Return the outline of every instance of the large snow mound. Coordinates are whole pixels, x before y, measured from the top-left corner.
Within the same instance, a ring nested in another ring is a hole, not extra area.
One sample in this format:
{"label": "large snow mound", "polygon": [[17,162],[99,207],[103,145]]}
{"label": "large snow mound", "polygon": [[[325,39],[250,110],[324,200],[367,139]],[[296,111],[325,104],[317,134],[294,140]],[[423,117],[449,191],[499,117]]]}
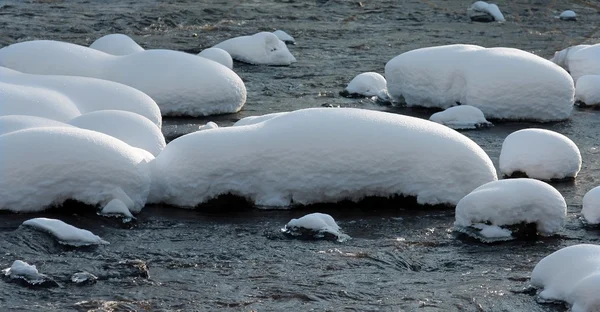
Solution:
{"label": "large snow mound", "polygon": [[271,113],[258,116],[251,116],[245,117],[236,122],[233,126],[243,126],[250,125],[258,123],[289,113],[290,112],[279,112],[275,113]]}
{"label": "large snow mound", "polygon": [[531,275],[531,285],[544,289],[538,296],[545,300],[557,300],[567,302],[571,307],[571,312],[587,312],[598,311],[600,308],[600,298],[597,293],[600,293],[600,246],[589,244],[579,244],[560,249],[544,258],[535,266]]}
{"label": "large snow mound", "polygon": [[244,36],[232,38],[215,45],[214,48],[219,48],[228,52],[232,58],[239,61],[256,65],[289,65],[296,62],[296,58],[289,51],[285,43],[278,38],[275,34],[268,32],[262,32],[249,36]]}
{"label": "large snow mound", "polygon": [[48,233],[55,237],[60,242],[58,243],[74,246],[83,246],[109,244],[98,236],[89,231],[75,227],[60,220],[45,218],[34,218],[23,222],[23,226],[28,226]]}
{"label": "large snow mound", "polygon": [[218,48],[207,48],[200,52],[198,55],[199,56],[212,60],[218,63],[231,69],[233,68],[233,60],[230,54],[226,51],[222,49]]}
{"label": "large snow mound", "polygon": [[587,223],[592,224],[600,224],[600,186],[599,186],[592,189],[585,194],[583,198],[583,203],[582,214]]}
{"label": "large snow mound", "polygon": [[377,96],[381,98],[387,99],[388,98],[387,94],[386,81],[384,77],[380,74],[375,72],[365,72],[367,73],[362,73],[353,78],[345,89],[349,94],[356,94],[364,96]]}
{"label": "large snow mound", "polygon": [[162,121],[161,112],[154,100],[141,91],[125,85],[109,81],[91,78],[81,77],[24,74],[7,68],[0,67],[0,100],[3,104],[0,108],[0,115],[32,115],[66,122],[82,114],[102,110],[119,110],[128,111],[139,114],[147,118],[160,128]]}
{"label": "large snow mound", "polygon": [[59,127],[61,128],[35,128],[13,132],[0,136],[0,149],[2,153],[0,160],[0,171],[2,175],[0,182],[0,210],[8,210],[16,212],[31,212],[40,211],[51,206],[60,204],[69,199],[75,200],[91,205],[104,204],[115,198],[115,193],[122,193],[133,201],[132,212],[139,212],[145,204],[150,186],[150,177],[145,157],[138,150],[115,138],[98,132],[83,129]]}
{"label": "large snow mound", "polygon": [[[483,230],[479,234],[485,238],[497,237],[497,231],[490,231],[488,226],[505,228],[509,226],[535,223],[537,227],[537,232],[542,235],[551,235],[562,228],[566,215],[566,203],[562,195],[553,187],[546,183],[532,179],[511,179],[494,181],[483,185],[474,190],[459,201],[456,207],[454,228],[463,233],[465,228],[472,227],[493,232],[493,235],[487,235]],[[508,238],[512,238],[512,231],[507,231]]]}
{"label": "large snow mound", "polygon": [[574,101],[574,82],[564,69],[551,62],[528,52],[510,48],[484,48],[472,45],[449,45],[414,50],[398,55],[385,65],[385,74],[389,94],[398,102],[403,98],[408,106],[415,106],[448,108],[458,103],[475,106],[481,110],[488,119],[500,119],[550,121],[567,119],[571,113]]}
{"label": "large snow mound", "polygon": [[568,69],[574,81],[578,81],[579,78],[586,75],[600,75],[600,44],[597,44],[586,47],[580,48],[574,48],[577,50],[569,54],[567,51],[567,59]]}
{"label": "large snow mound", "polygon": [[453,129],[474,129],[484,127],[488,127],[492,125],[489,121],[486,120],[484,115],[479,108],[468,105],[461,105],[459,106],[451,107],[441,112],[435,113],[428,120],[445,125]]}
{"label": "large snow mound", "polygon": [[499,8],[496,4],[490,4],[486,2],[482,1],[475,1],[471,6],[469,10],[471,11],[478,12],[482,12],[486,13],[490,15],[494,18],[495,21],[499,22],[503,22],[506,20],[505,19],[502,13]]}
{"label": "large snow mound", "polygon": [[34,74],[80,76],[97,78],[121,83],[137,89],[147,94],[159,105],[163,115],[176,115],[199,116],[226,113],[233,113],[239,111],[246,101],[246,89],[240,77],[229,69],[213,61],[182,52],[167,50],[150,50],[122,56],[115,56],[93,49],[73,44],[57,41],[39,40],[18,43],[0,49],[0,65],[26,73]]}
{"label": "large snow mound", "polygon": [[347,108],[342,109],[314,108],[291,112],[253,125],[222,128],[188,134],[170,142],[152,164],[153,178],[150,202],[162,202],[179,206],[192,207],[223,194],[243,196],[260,207],[286,207],[294,204],[329,203],[344,200],[357,201],[367,196],[392,196],[398,194],[416,197],[420,204],[455,204],[465,195],[480,185],[497,179],[494,167],[490,159],[478,145],[463,135],[444,126],[421,119],[382,112]]}
{"label": "large snow mound", "polygon": [[510,176],[516,173],[523,173],[531,178],[543,180],[564,179],[568,179],[576,177],[581,168],[582,160],[580,152],[576,144],[567,137],[559,133],[553,131],[542,129],[531,128],[517,131],[512,133],[504,140],[499,159],[500,172],[506,176]]}
{"label": "large snow mound", "polygon": [[109,54],[121,56],[143,51],[145,50],[136,43],[133,39],[126,35],[122,34],[110,34],[102,37],[93,42],[89,47]]}
{"label": "large snow mound", "polygon": [[600,75],[586,75],[580,77],[576,82],[575,98],[580,101],[589,106],[600,105]]}

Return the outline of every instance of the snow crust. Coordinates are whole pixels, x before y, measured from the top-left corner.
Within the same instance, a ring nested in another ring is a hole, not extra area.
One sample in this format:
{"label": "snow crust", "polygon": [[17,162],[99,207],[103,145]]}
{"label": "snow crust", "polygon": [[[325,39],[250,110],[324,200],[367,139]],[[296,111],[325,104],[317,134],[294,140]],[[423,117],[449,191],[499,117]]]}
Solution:
{"label": "snow crust", "polygon": [[509,176],[516,172],[521,172],[534,179],[546,180],[572,178],[576,177],[581,168],[582,160],[580,152],[576,144],[567,137],[559,133],[553,131],[542,129],[531,128],[517,131],[512,133],[504,140],[499,159],[500,172],[505,175]]}
{"label": "snow crust", "polygon": [[351,94],[359,94],[365,96],[379,96],[387,99],[387,90],[386,81],[384,77],[380,74],[375,72],[365,72],[367,73],[362,73],[353,78],[348,85],[345,90]]}
{"label": "snow crust", "polygon": [[144,49],[136,43],[133,39],[126,35],[122,34],[110,34],[102,37],[93,42],[90,46],[90,48],[98,50],[108,54],[121,56],[144,51]]}
{"label": "snow crust", "polygon": [[280,116],[281,116],[286,114],[290,112],[279,112],[275,113],[271,113],[263,115],[257,116],[250,116],[243,118],[236,122],[233,126],[241,126],[252,125],[258,123]]}
{"label": "snow crust", "polygon": [[23,222],[23,226],[28,226],[42,231],[47,232],[53,236],[62,244],[74,246],[84,246],[95,245],[110,244],[103,240],[98,236],[89,231],[75,227],[60,220],[45,218],[34,218]]}
{"label": "snow crust", "polygon": [[0,49],[0,65],[26,73],[34,74],[79,76],[90,77],[113,81],[133,87],[147,94],[159,105],[163,115],[172,115],[201,116],[224,113],[231,113],[239,111],[246,101],[246,90],[243,82],[233,71],[213,61],[182,52],[167,50],[150,50],[122,56],[115,56],[90,48],[64,42],[41,40],[17,43]]}
{"label": "snow crust", "polygon": [[575,95],[576,99],[582,102],[587,105],[592,106],[600,104],[600,75],[586,75],[580,77],[576,82],[576,88]]}
{"label": "snow crust", "polygon": [[[509,179],[494,181],[483,185],[474,190],[459,201],[456,207],[456,214],[455,227],[472,227],[484,229],[480,224],[500,227],[514,225],[536,223],[539,235],[550,235],[560,230],[566,217],[566,203],[562,195],[553,187],[546,183],[532,179]],[[488,229],[487,233],[479,233],[483,236],[497,235],[497,229]],[[509,234],[508,231],[502,234]]]}
{"label": "snow crust", "polygon": [[499,8],[496,4],[488,4],[487,2],[481,1],[477,1],[471,5],[471,9],[475,11],[484,12],[485,12],[489,14],[494,17],[494,20],[499,22],[503,22],[506,20],[505,19]]}
{"label": "snow crust", "polygon": [[277,30],[272,33],[275,35],[282,41],[286,43],[290,43],[295,44],[295,39],[291,36],[285,32],[281,30]]}
{"label": "snow crust", "polygon": [[586,312],[597,311],[600,307],[600,297],[597,296],[600,291],[600,246],[589,244],[578,244],[561,249],[543,258],[535,267],[531,275],[531,285],[544,289],[538,296],[545,300],[554,300],[563,301],[569,304],[572,312]]}
{"label": "snow crust", "polygon": [[357,201],[367,196],[391,196],[397,194],[416,196],[420,204],[455,204],[465,195],[480,185],[497,179],[494,167],[490,159],[478,145],[463,135],[444,126],[421,119],[382,112],[354,109],[313,108],[295,111],[251,125],[221,128],[188,134],[172,141],[152,163],[153,181],[150,202],[162,202],[178,206],[192,207],[223,194],[241,195],[261,207],[287,207],[293,204],[304,204],[334,202],[345,200]]}
{"label": "snow crust", "polygon": [[256,65],[289,65],[296,62],[296,58],[289,51],[285,43],[278,38],[275,34],[268,32],[262,32],[249,36],[244,36],[232,38],[215,45],[214,48],[219,48],[228,52],[232,58],[239,61]]}
{"label": "snow crust", "polygon": [[389,95],[398,102],[403,98],[408,106],[415,106],[448,108],[458,103],[475,106],[481,110],[487,118],[498,119],[550,121],[567,119],[572,111],[574,100],[574,81],[565,70],[549,61],[527,52],[510,48],[487,48],[471,45],[448,45],[412,50],[395,57],[386,64],[385,73]]}
{"label": "snow crust", "polygon": [[571,53],[567,53],[567,58],[568,68],[572,77],[574,81],[576,81],[583,76],[588,75],[600,75],[600,44],[596,44],[590,46],[581,48]]}
{"label": "snow crust", "polygon": [[15,212],[31,212],[40,211],[51,206],[60,204],[69,198],[91,205],[104,204],[118,196],[127,197],[132,203],[131,211],[139,212],[145,204],[150,186],[150,176],[145,156],[139,150],[115,138],[98,132],[76,128],[56,127],[58,128],[39,128],[27,129],[0,135],[0,149],[2,153],[0,160],[0,171],[2,175],[0,182],[0,210],[9,210]]}
{"label": "snow crust", "polygon": [[233,67],[233,60],[230,54],[226,51],[222,49],[218,48],[207,48],[202,51],[197,55],[214,61],[223,65],[230,69],[234,68]]}
{"label": "snow crust", "polygon": [[591,46],[592,45],[587,45],[583,44],[585,45],[578,45],[570,47],[567,48],[560,51],[555,52],[554,56],[549,60],[569,71],[569,60],[573,55],[575,53],[580,50]]}
{"label": "snow crust", "polygon": [[585,194],[583,198],[583,203],[582,214],[584,218],[588,224],[600,224],[600,186],[599,186],[592,189]]}
{"label": "snow crust", "polygon": [[483,112],[479,109],[473,106],[467,105],[460,105],[458,106],[451,107],[441,112],[435,113],[428,120],[445,125],[453,129],[475,129],[481,127],[491,126],[493,124],[485,119]]}

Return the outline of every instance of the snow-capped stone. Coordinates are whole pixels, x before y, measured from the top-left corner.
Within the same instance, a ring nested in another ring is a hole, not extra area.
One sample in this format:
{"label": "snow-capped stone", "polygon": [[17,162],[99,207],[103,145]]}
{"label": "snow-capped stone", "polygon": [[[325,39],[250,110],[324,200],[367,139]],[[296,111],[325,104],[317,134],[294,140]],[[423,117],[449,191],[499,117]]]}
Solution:
{"label": "snow-capped stone", "polygon": [[600,75],[586,75],[580,77],[576,82],[576,87],[575,96],[576,100],[580,101],[589,106],[600,105]]}
{"label": "snow-capped stone", "polygon": [[128,207],[124,202],[120,200],[115,198],[106,204],[103,208],[100,213],[102,215],[121,215],[128,218],[134,218],[134,217],[131,213]]}
{"label": "snow-capped stone", "polygon": [[600,224],[600,186],[599,186],[592,189],[585,194],[583,198],[583,207],[581,213],[584,218],[588,224]]}
{"label": "snow-capped stone", "polygon": [[213,129],[219,128],[218,124],[217,124],[214,122],[209,122],[199,127],[199,131]]}
{"label": "snow-capped stone", "polygon": [[512,133],[504,140],[499,159],[500,172],[506,176],[510,176],[514,174],[525,174],[527,177],[541,180],[566,179],[575,178],[581,168],[582,160],[580,152],[576,144],[567,137],[559,133],[553,131],[542,129],[531,128],[517,131]]}
{"label": "snow-capped stone", "polygon": [[473,129],[492,126],[490,122],[485,119],[483,112],[479,109],[473,106],[467,105],[461,105],[457,106],[451,107],[441,112],[435,113],[428,120],[445,125],[453,129]]}
{"label": "snow-capped stone", "polygon": [[340,228],[335,221],[333,217],[327,214],[319,213],[312,213],[297,219],[293,219],[287,223],[287,225],[281,230],[286,234],[293,237],[306,237],[318,239],[332,237],[339,241],[345,241],[351,238],[347,235],[342,233]]}
{"label": "snow-capped stone", "polygon": [[33,286],[48,287],[55,287],[59,285],[57,283],[46,275],[39,273],[35,265],[31,265],[21,260],[15,260],[10,268],[4,269],[2,271],[5,278],[9,280],[18,281],[22,281],[29,285]]}
{"label": "snow-capped stone", "polygon": [[580,50],[592,46],[590,45],[578,45],[570,47],[569,47],[560,51],[555,52],[554,56],[549,60],[551,61],[567,70],[569,70],[569,66],[568,65],[570,57],[576,52]]}
{"label": "snow-capped stone", "polygon": [[121,56],[144,51],[144,49],[136,43],[133,39],[126,35],[122,34],[110,34],[102,37],[93,42],[90,46],[90,48],[98,50],[108,54],[114,55]]}
{"label": "snow-capped stone", "polygon": [[[489,4],[483,1],[477,1],[471,5],[471,6],[468,10],[469,17],[474,21],[483,22],[489,22],[493,21],[504,22],[505,18],[499,8],[496,4]],[[492,19],[488,18],[489,15]]]}
{"label": "snow-capped stone", "polygon": [[560,19],[566,21],[575,21],[577,20],[577,16],[575,12],[571,10],[564,10],[559,16]]}
{"label": "snow-capped stone", "polygon": [[39,40],[17,43],[0,49],[0,65],[26,73],[34,74],[80,76],[97,78],[121,83],[137,89],[147,94],[159,105],[163,115],[201,116],[224,113],[231,113],[239,111],[246,101],[246,91],[243,81],[231,70],[213,61],[182,52],[167,50],[150,50],[123,56],[115,56],[93,49],[73,44],[57,41]]}
{"label": "snow-capped stone", "polygon": [[99,278],[88,272],[76,272],[78,273],[74,273],[71,277],[71,282],[75,283],[76,284],[83,284],[87,285],[95,283],[98,279]]}
{"label": "snow-capped stone", "polygon": [[294,204],[330,203],[345,200],[357,201],[369,196],[391,196],[397,194],[416,197],[419,204],[455,204],[465,195],[480,185],[497,179],[494,167],[490,159],[478,145],[463,135],[442,125],[416,118],[375,111],[356,109],[313,108],[295,111],[252,125],[220,128],[208,131],[199,131],[174,139],[152,163],[153,179],[151,202],[162,202],[178,206],[192,207],[223,194],[233,194],[246,198],[258,206],[269,207],[287,207]]}
{"label": "snow-capped stone", "polygon": [[271,113],[258,116],[250,116],[243,118],[236,122],[233,126],[241,126],[250,125],[258,123],[289,113],[290,112],[279,112],[275,113]]}
{"label": "snow-capped stone", "polygon": [[220,48],[228,52],[232,58],[239,61],[256,65],[289,65],[296,62],[296,58],[290,53],[285,43],[278,38],[275,34],[268,32],[262,32],[249,36],[244,36],[232,38],[215,45],[214,48]]}
{"label": "snow-capped stone", "polygon": [[565,70],[551,62],[528,52],[510,48],[484,48],[472,45],[450,45],[418,49],[401,54],[388,62],[385,67],[388,91],[392,98],[397,101],[404,98],[408,106],[415,106],[448,108],[458,103],[475,106],[481,110],[488,119],[501,119],[551,121],[567,119],[572,111],[574,99],[574,87],[573,80]]}
{"label": "snow-capped stone", "polygon": [[567,52],[567,59],[568,69],[574,81],[576,81],[583,76],[588,75],[600,75],[600,44],[597,44],[586,47],[576,46],[582,48],[570,48],[576,50],[571,53]]}
{"label": "snow-capped stone", "polygon": [[279,39],[287,44],[295,44],[295,39],[291,36],[285,32],[281,30],[277,30],[273,32]]}
{"label": "snow-capped stone", "polygon": [[230,54],[226,51],[222,49],[218,48],[207,48],[200,52],[198,55],[205,58],[212,60],[225,66],[232,70],[233,67],[233,60]]}
{"label": "snow-capped stone", "polygon": [[109,244],[98,236],[89,231],[78,228],[56,219],[42,218],[34,218],[23,222],[23,225],[37,229],[48,233],[56,238],[59,243],[78,247],[83,246]]}
{"label": "snow-capped stone", "polygon": [[59,205],[70,198],[90,205],[105,204],[114,198],[115,189],[119,189],[133,201],[132,211],[139,212],[145,204],[150,185],[150,177],[145,157],[139,150],[113,137],[97,132],[83,129],[59,127],[60,128],[34,128],[8,133],[0,136],[0,148],[2,152],[0,188],[0,210],[8,210],[16,212],[31,212],[40,211],[54,205]]}
{"label": "snow-capped stone", "polygon": [[482,231],[474,233],[476,238],[486,241],[494,241],[496,237],[504,240],[513,238],[513,233],[507,227],[525,224],[536,224],[537,232],[542,235],[550,235],[560,230],[563,226],[566,215],[566,203],[562,195],[553,187],[546,183],[532,179],[509,179],[494,181],[483,185],[474,190],[459,201],[456,207],[455,220],[454,226],[457,231],[469,234],[473,233],[469,228],[474,228]]}
{"label": "snow-capped stone", "polygon": [[385,98],[388,98],[387,93],[386,81],[383,76],[377,73],[373,72],[365,72],[367,73],[362,73],[353,78],[345,89],[348,95],[354,96],[357,95],[370,97],[373,96],[377,96]]}
{"label": "snow-capped stone", "polygon": [[545,257],[535,266],[531,275],[531,284],[536,287],[543,288],[543,290],[539,295],[540,298],[547,301],[563,301],[569,304],[572,312],[591,312],[600,310],[600,297],[597,296],[600,291],[600,246],[589,244],[579,244],[563,248]]}

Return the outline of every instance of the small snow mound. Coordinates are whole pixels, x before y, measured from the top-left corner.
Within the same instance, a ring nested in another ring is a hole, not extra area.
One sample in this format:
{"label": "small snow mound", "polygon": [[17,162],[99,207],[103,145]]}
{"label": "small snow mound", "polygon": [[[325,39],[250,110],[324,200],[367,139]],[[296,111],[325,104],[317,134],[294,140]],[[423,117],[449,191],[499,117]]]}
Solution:
{"label": "small snow mound", "polygon": [[564,10],[559,16],[560,19],[566,21],[575,21],[577,20],[577,16],[575,12],[571,10]]}
{"label": "small snow mound", "polygon": [[104,206],[100,213],[102,215],[121,215],[128,218],[134,218],[126,204],[122,201],[118,199],[114,199]]}
{"label": "small snow mound", "polygon": [[[370,97],[373,96],[378,96],[387,94],[387,83],[384,77],[378,73],[372,72],[365,72],[367,73],[362,73],[353,78],[345,89],[346,93],[350,96],[355,96],[357,95]],[[387,95],[383,97],[387,99]]]}
{"label": "small snow mound", "polygon": [[336,240],[342,242],[351,238],[348,235],[344,234],[339,230],[342,229],[338,226],[333,217],[327,214],[319,213],[313,213],[304,216],[298,219],[292,219],[282,230],[285,234],[293,237],[310,238],[322,239],[323,238],[327,239],[332,237]]}
{"label": "small snow mound", "polygon": [[212,60],[225,66],[229,68],[229,69],[233,69],[233,60],[230,54],[226,51],[222,49],[218,48],[207,48],[200,52],[198,55],[205,58]]}
{"label": "small snow mound", "polygon": [[199,127],[199,131],[214,129],[215,129],[219,128],[218,124],[217,124],[214,122],[209,122],[204,125],[200,126]]}
{"label": "small snow mound", "polygon": [[599,186],[592,189],[585,194],[583,198],[583,203],[582,214],[584,218],[588,224],[600,224],[600,186]]}
{"label": "small snow mound", "polygon": [[587,106],[591,106],[600,105],[600,75],[586,75],[580,77],[576,82],[576,87],[575,96],[576,100],[583,102]]}
{"label": "small snow mound", "polygon": [[276,112],[278,113],[273,113],[257,116],[250,116],[243,118],[236,122],[233,126],[243,126],[256,124],[261,122],[275,118],[283,115],[289,113],[287,112]]}
{"label": "small snow mound", "polygon": [[90,48],[94,49],[113,55],[121,56],[143,51],[145,50],[136,43],[133,39],[126,35],[122,34],[110,34],[102,37],[93,42],[90,46]]}
{"label": "small snow mound", "polygon": [[287,44],[295,44],[295,39],[291,36],[285,32],[281,30],[277,30],[273,32],[279,39]]}
{"label": "small snow mound", "polygon": [[31,265],[21,260],[15,260],[10,268],[4,269],[1,271],[4,273],[4,277],[10,280],[19,280],[23,281],[28,284],[34,286],[51,287],[58,286],[58,284],[47,276],[43,274],[39,273],[35,265]]}
{"label": "small snow mound", "polygon": [[28,226],[48,233],[52,235],[62,244],[79,247],[82,246],[99,245],[110,244],[103,240],[98,236],[87,230],[80,229],[57,219],[41,218],[35,218],[23,222],[23,226]]}
{"label": "small snow mound", "polygon": [[500,172],[506,176],[510,176],[514,174],[524,174],[530,178],[548,181],[553,180],[571,179],[576,177],[581,168],[582,160],[580,152],[575,143],[567,137],[559,133],[550,130],[530,128],[517,131],[510,134],[503,143],[499,159]]}
{"label": "small snow mound", "polygon": [[504,22],[505,18],[499,8],[496,4],[489,4],[483,1],[477,1],[471,5],[468,11],[470,18],[474,21],[482,21],[487,22],[492,20],[481,17],[481,14],[486,14],[492,17],[494,21],[500,22]]}
{"label": "small snow mound", "polygon": [[214,48],[220,48],[228,52],[232,58],[239,61],[256,65],[289,65],[296,62],[296,58],[289,51],[285,43],[278,38],[275,34],[268,32],[262,32],[249,36],[243,36],[229,39],[214,46]]}
{"label": "small snow mound", "polygon": [[443,111],[433,114],[428,120],[445,125],[453,129],[474,129],[492,126],[492,123],[486,120],[482,111],[473,106],[467,105],[461,105],[457,106],[451,107]]}
{"label": "small snow mound", "polygon": [[509,231],[506,227],[518,226],[517,231],[525,229],[521,225],[536,224],[537,233],[544,235],[551,235],[562,228],[566,215],[566,204],[562,195],[554,188],[548,184],[537,180],[529,179],[511,179],[495,181],[482,185],[460,200],[456,207],[456,220],[454,224],[457,231],[465,233],[464,228],[474,228],[480,230],[478,234],[487,239],[496,237],[509,238],[513,236],[514,230]]}

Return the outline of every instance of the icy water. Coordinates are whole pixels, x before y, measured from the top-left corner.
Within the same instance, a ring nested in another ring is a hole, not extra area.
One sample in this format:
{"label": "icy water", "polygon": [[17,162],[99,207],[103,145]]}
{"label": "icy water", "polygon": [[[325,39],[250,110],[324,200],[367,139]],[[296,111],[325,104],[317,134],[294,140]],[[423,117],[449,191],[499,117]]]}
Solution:
{"label": "icy water", "polygon": [[[569,121],[547,124],[521,123],[498,123],[491,129],[462,132],[482,146],[497,166],[502,140],[513,131],[538,126],[565,134],[579,146],[584,161],[577,181],[552,184],[566,197],[569,213],[565,230],[550,238],[487,245],[452,234],[453,209],[420,208],[403,201],[369,200],[358,205],[346,203],[284,211],[255,210],[237,200],[190,210],[153,206],[144,208],[134,225],[124,225],[119,220],[100,218],[92,209],[61,209],[39,214],[0,214],[0,268],[8,267],[15,259],[25,260],[56,280],[62,287],[36,290],[0,280],[0,311],[567,311],[563,305],[538,305],[534,294],[526,290],[530,271],[541,258],[562,247],[579,243],[599,243],[600,230],[584,227],[579,217],[584,192],[600,184],[599,159],[600,111],[575,109]],[[359,107],[428,118],[433,111],[380,106],[367,99],[345,99],[337,94],[357,74],[367,71],[383,72],[384,64],[395,55],[419,47],[455,43],[517,47],[549,58],[554,51],[572,44],[599,42],[595,27],[600,21],[597,9],[564,1],[559,8],[555,1],[496,1],[507,17],[506,24],[470,24],[464,10],[472,1],[312,1],[51,1],[0,1],[0,47],[23,40],[56,39],[87,45],[104,34],[119,32],[129,34],[146,48],[170,48],[194,53],[230,37],[281,28],[296,38],[298,44],[289,48],[299,61],[290,67],[253,66],[236,63],[234,69],[246,83],[249,100],[241,113],[200,119],[165,118],[163,130],[168,139],[196,130],[198,126],[212,120],[225,127],[246,116],[310,107],[329,106]],[[329,212],[353,239],[345,243],[289,240],[280,235],[280,228],[291,219],[313,211]],[[25,220],[38,216],[53,217],[89,230],[111,243],[101,247],[76,249],[60,245],[47,235],[18,226]],[[78,286],[70,282],[71,274],[85,270],[100,278],[95,284]],[[569,7],[577,12],[581,20],[573,23],[560,22],[553,17]],[[142,260],[148,271],[140,266],[126,260]]]}

